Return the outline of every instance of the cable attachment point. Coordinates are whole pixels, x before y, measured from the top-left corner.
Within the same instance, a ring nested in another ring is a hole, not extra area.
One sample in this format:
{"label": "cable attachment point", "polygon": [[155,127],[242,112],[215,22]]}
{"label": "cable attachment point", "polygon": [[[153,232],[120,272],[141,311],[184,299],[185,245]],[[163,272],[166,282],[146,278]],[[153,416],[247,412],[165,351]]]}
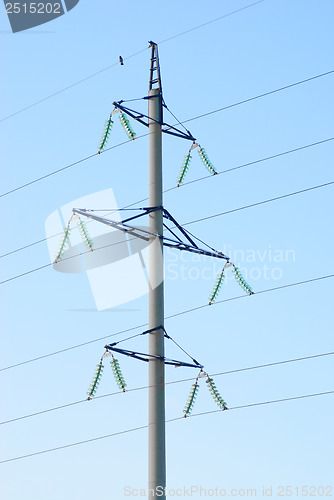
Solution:
{"label": "cable attachment point", "polygon": [[104,368],[102,358],[101,359],[98,365],[95,373],[90,387],[87,393],[88,395],[88,400],[92,399],[92,397],[94,397],[101,379]]}
{"label": "cable attachment point", "polygon": [[106,120],[105,125],[100,143],[98,147],[98,154],[100,154],[102,152],[106,145],[109,138],[109,137],[113,123],[114,123],[111,118],[112,114],[110,114],[109,118]]}

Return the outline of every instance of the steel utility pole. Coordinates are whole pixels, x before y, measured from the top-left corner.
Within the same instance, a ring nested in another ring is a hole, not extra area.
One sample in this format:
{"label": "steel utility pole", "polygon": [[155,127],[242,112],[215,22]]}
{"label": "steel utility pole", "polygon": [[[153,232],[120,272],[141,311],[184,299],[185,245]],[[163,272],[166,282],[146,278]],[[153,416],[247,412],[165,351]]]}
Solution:
{"label": "steel utility pole", "polygon": [[[149,358],[149,404],[148,427],[148,498],[155,498],[159,492],[159,498],[165,499],[165,494],[160,494],[165,491],[166,481],[165,425],[165,374],[164,351],[164,332],[161,328],[149,334],[149,355],[158,356],[162,358],[153,357]],[[162,170],[162,130],[163,116],[161,80],[157,45],[151,41],[151,56],[150,79],[148,99],[149,149],[149,207],[163,207]],[[161,209],[150,213],[149,218],[150,243],[149,248],[149,328],[153,329],[164,326],[164,280],[163,241],[151,233],[163,235],[163,213]]]}

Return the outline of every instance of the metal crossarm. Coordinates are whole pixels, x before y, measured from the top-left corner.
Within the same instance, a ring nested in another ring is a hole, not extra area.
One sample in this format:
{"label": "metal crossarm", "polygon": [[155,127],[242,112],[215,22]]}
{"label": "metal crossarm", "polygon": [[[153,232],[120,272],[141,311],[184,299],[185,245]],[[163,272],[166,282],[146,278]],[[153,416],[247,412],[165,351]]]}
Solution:
{"label": "metal crossarm", "polygon": [[[189,131],[185,132],[180,129],[166,123],[162,121],[161,123],[153,118],[147,115],[126,107],[121,104],[123,101],[113,102],[113,104],[116,108],[129,115],[130,117],[139,122],[147,127],[149,126],[148,121],[149,119],[158,123],[162,126],[162,132],[192,141],[196,141],[196,140]],[[148,100],[148,97],[143,98]],[[146,117],[147,121],[143,119]]]}
{"label": "metal crossarm", "polygon": [[183,361],[176,360],[162,356],[148,354],[135,351],[118,348],[114,347],[113,344],[105,345],[105,349],[109,352],[110,351],[118,352],[117,353],[143,361],[148,362],[150,358],[160,359],[160,360],[164,361],[164,364],[179,367],[181,366],[186,367],[203,368],[203,366],[196,362],[192,363],[183,362]]}
{"label": "metal crossarm", "polygon": [[[152,207],[144,209],[143,213],[127,219],[124,221],[118,222],[102,217],[93,214],[89,211],[84,209],[73,209],[73,213],[81,215],[119,230],[146,241],[149,241],[151,236],[160,238],[163,242],[164,246],[180,250],[225,260],[229,262],[230,258],[224,254],[213,249],[209,251],[198,247],[194,241],[176,220],[172,216],[167,210],[162,207]],[[173,230],[165,225],[163,226],[175,237],[172,238],[140,228],[127,224],[128,221],[142,217],[154,211],[160,210],[161,208],[165,219],[171,221],[174,225],[173,229],[177,229],[187,241],[182,241],[181,237],[177,236]]]}

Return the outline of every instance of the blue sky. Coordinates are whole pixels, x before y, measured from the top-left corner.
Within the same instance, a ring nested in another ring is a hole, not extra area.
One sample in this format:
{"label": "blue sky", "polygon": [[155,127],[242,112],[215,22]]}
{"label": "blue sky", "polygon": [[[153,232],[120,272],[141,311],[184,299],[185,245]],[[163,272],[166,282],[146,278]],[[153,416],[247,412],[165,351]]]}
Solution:
{"label": "blue sky", "polygon": [[[148,86],[149,60],[148,39],[158,42],[165,102],[181,121],[334,69],[333,54],[333,3],[328,0],[269,0],[172,39],[166,39],[248,5],[240,0],[161,2],[131,0],[124,2],[81,0],[74,10],[54,21],[26,32],[12,34],[4,7],[0,11],[2,46],[2,119],[106,67],[112,67],[62,93],[1,122],[3,161],[2,189],[4,193],[96,152],[104,122],[113,108],[112,101],[146,96]],[[197,485],[203,488],[254,489],[262,497],[262,487],[273,487],[273,497],[278,496],[278,486],[333,486],[333,395],[192,417],[167,424],[167,484],[170,489]],[[165,320],[168,333],[213,373],[333,351],[332,278],[230,301]],[[187,226],[190,231],[214,247],[230,252],[247,276],[255,292],[332,274],[333,237],[332,233],[333,186],[323,188]],[[118,307],[98,312],[85,274],[61,274],[48,267],[1,285],[2,311],[1,368],[147,323],[147,295]],[[186,125],[208,153],[218,172],[333,137],[333,73],[269,96],[192,121]],[[147,488],[147,433],[146,429],[38,456],[0,464],[2,499],[88,499],[96,495],[124,498],[124,487]],[[119,207],[147,197],[147,137],[120,146],[2,198],[2,255],[45,237],[44,222],[53,211],[78,198],[112,187]],[[333,140],[322,144],[190,184],[166,193],[164,203],[180,224],[332,181]],[[147,421],[147,392],[143,390],[97,400],[0,426],[2,447],[0,461],[145,425]],[[1,421],[83,399],[107,339],[28,364],[0,372],[2,392]],[[332,356],[216,377],[216,385],[230,407],[333,390]],[[206,304],[219,269],[216,262],[166,251],[165,316]],[[51,262],[45,242],[0,259],[2,281]],[[164,188],[174,187],[188,144],[181,139],[164,136]],[[181,415],[192,382],[166,386],[166,415],[168,420]],[[119,360],[129,388],[147,386],[147,365],[127,358]],[[193,413],[217,409],[203,382]],[[98,395],[117,391],[110,367],[106,366]],[[189,368],[166,368],[168,382],[197,375]],[[223,286],[219,299],[238,297],[243,292],[231,278]],[[206,170],[195,153],[186,181],[205,176]],[[117,119],[108,145],[113,146],[127,140]],[[130,347],[146,350],[146,339],[134,340]],[[180,354],[168,344],[166,353],[172,357]],[[135,122],[133,126],[139,136],[147,131]],[[124,67],[117,64],[119,55],[124,56]]]}

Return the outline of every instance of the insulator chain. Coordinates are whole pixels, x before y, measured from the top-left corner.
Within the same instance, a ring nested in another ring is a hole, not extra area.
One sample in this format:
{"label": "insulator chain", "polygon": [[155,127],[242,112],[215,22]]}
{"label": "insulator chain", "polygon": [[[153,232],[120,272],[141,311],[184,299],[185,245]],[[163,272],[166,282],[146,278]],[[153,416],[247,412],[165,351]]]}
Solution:
{"label": "insulator chain", "polygon": [[88,233],[87,226],[86,228],[86,223],[84,222],[79,218],[78,222],[78,226],[82,237],[84,242],[88,248],[92,251],[93,251],[93,243]]}
{"label": "insulator chain", "polygon": [[119,113],[119,117],[122,124],[128,136],[131,140],[134,140],[136,138],[136,134],[133,130],[131,126],[130,122],[126,116],[121,110]]}
{"label": "insulator chain", "polygon": [[208,376],[207,380],[206,378],[206,383],[212,396],[214,400],[217,404],[222,410],[226,410],[228,409],[226,403],[221,396],[218,391],[214,382],[212,378]]}
{"label": "insulator chain", "polygon": [[209,171],[211,173],[214,175],[218,173],[217,172],[209,159],[207,154],[205,150],[200,146],[198,146],[198,152],[200,156],[203,163]]}
{"label": "insulator chain", "polygon": [[99,364],[98,364],[90,387],[87,393],[88,395],[88,399],[90,399],[94,397],[100,382],[104,368],[103,364],[102,359],[101,359]]}
{"label": "insulator chain", "polygon": [[100,152],[105,148],[108,141],[112,126],[114,122],[112,121],[111,116],[106,120],[104,129],[102,135],[100,143],[98,147],[98,153],[102,153]]}
{"label": "insulator chain", "polygon": [[213,380],[207,373],[201,370],[191,388],[189,396],[185,407],[183,411],[185,417],[190,415],[194,405],[197,395],[199,388],[199,384],[198,379],[206,376],[206,383],[212,396],[214,400],[217,404],[222,410],[228,410],[226,403],[219,393]]}
{"label": "insulator chain", "polygon": [[232,271],[236,279],[241,287],[250,295],[254,293],[251,288],[247,283],[241,274],[239,269],[235,266],[233,264],[233,268]]}
{"label": "insulator chain", "polygon": [[217,279],[216,283],[212,292],[209,299],[209,304],[211,305],[216,299],[219,293],[221,287],[224,281],[225,277],[224,272],[224,268],[219,275]]}
{"label": "insulator chain", "polygon": [[232,266],[232,271],[235,278],[239,284],[248,295],[254,294],[251,287],[247,283],[243,277],[239,269],[233,264],[229,262],[225,266],[219,275],[217,279],[216,283],[212,292],[209,299],[209,303],[210,305],[215,302],[225,278],[224,272],[226,268]]}
{"label": "insulator chain", "polygon": [[189,415],[190,415],[191,412],[195,402],[199,388],[198,378],[196,378],[195,383],[192,385],[191,390],[189,395],[188,400],[185,407],[183,411],[185,417]]}
{"label": "insulator chain", "polygon": [[177,186],[180,186],[183,182],[189,167],[192,157],[189,150],[187,155],[185,156],[183,164],[181,168],[181,171],[177,180]]}

